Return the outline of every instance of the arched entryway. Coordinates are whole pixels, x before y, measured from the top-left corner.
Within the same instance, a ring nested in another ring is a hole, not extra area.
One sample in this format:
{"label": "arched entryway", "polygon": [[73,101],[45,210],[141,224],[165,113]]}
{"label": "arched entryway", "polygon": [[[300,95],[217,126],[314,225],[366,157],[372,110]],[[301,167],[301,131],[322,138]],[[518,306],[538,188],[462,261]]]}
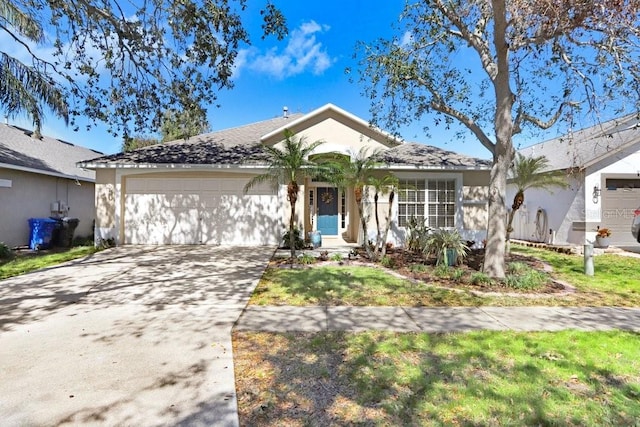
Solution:
{"label": "arched entryway", "polygon": [[[358,217],[351,205],[352,201],[351,192],[340,189],[327,180],[319,179],[307,179],[305,187],[305,209],[306,213],[305,232],[320,231],[322,236],[331,237],[338,237],[348,241],[352,241],[351,231],[352,227],[350,220]],[[323,162],[334,160],[338,156],[349,158],[349,155],[334,153],[323,153],[310,156],[310,161]]]}

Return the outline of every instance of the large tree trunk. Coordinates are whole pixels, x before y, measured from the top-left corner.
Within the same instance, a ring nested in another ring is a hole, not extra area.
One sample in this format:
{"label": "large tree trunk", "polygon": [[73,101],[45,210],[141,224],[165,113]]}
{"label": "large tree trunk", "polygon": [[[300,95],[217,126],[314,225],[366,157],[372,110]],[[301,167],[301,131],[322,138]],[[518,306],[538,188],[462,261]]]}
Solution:
{"label": "large tree trunk", "polygon": [[506,204],[506,185],[508,172],[514,156],[512,144],[513,120],[512,116],[513,94],[510,88],[510,81],[508,55],[508,46],[506,40],[507,21],[505,0],[493,0],[494,26],[494,46],[496,51],[497,67],[497,73],[493,82],[496,98],[496,112],[494,120],[495,125],[496,141],[493,156],[493,165],[490,173],[487,241],[483,271],[492,278],[505,278]]}

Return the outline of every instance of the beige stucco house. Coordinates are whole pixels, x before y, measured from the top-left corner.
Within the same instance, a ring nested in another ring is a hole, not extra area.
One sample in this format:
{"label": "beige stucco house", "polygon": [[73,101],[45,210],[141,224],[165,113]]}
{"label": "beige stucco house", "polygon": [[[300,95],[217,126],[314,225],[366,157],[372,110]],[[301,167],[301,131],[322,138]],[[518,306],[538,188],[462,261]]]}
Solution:
{"label": "beige stucco house", "polygon": [[[81,162],[80,166],[96,170],[96,238],[113,238],[119,244],[226,244],[249,245],[278,244],[288,224],[290,208],[286,196],[286,188],[255,187],[245,194],[243,190],[249,178],[265,171],[263,144],[276,145],[283,143],[285,128],[310,141],[324,141],[310,157],[314,159],[331,152],[354,157],[364,146],[372,153],[377,152],[381,161],[380,174],[392,172],[401,180],[402,189],[394,202],[390,241],[398,245],[404,242],[406,221],[413,215],[424,216],[431,225],[459,229],[467,239],[479,241],[485,237],[487,214],[486,190],[489,179],[489,162],[461,155],[423,144],[406,144],[380,129],[372,128],[367,121],[330,104],[306,114],[284,114],[280,117],[248,125]],[[306,233],[318,230],[325,236],[341,237],[347,241],[363,241],[353,191],[342,192],[328,183],[307,179],[300,183],[300,195],[296,209],[298,226]],[[375,232],[372,204],[373,193],[367,192],[367,215],[371,224],[372,237]],[[388,208],[383,196],[379,208],[383,222]]]}
{"label": "beige stucco house", "polygon": [[94,204],[94,184],[95,172],[75,167],[78,161],[97,156],[101,153],[50,137],[35,138],[32,132],[9,124],[0,124],[0,241],[11,247],[28,245],[30,230],[28,223],[28,218],[47,218],[51,216],[78,218],[80,221],[74,235],[86,237],[93,233]]}

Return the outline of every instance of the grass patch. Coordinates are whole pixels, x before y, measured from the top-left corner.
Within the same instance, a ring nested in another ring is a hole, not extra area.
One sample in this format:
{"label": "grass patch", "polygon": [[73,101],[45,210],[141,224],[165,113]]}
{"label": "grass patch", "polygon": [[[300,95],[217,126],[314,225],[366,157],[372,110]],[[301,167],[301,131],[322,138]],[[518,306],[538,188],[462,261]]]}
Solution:
{"label": "grass patch", "polygon": [[377,268],[365,267],[322,266],[313,268],[295,269],[270,268],[266,271],[250,300],[250,304],[265,305],[292,305],[296,306],[315,305],[389,306],[477,306],[483,303],[482,298],[474,296],[467,292],[441,289],[393,276]]}
{"label": "grass patch", "polygon": [[4,279],[55,265],[78,258],[81,258],[96,252],[98,250],[93,246],[77,246],[62,251],[44,252],[31,252],[27,254],[20,254],[9,260],[0,260],[0,279]]}
{"label": "grass patch", "polygon": [[234,349],[237,392],[241,425],[554,425],[578,426],[587,425],[634,425],[640,417],[640,336],[636,333],[615,331],[601,332],[580,332],[576,331],[529,333],[483,331],[463,334],[403,334],[383,332],[352,333],[288,334],[234,332]]}
{"label": "grass patch", "polygon": [[554,252],[516,245],[512,245],[512,252],[536,257],[551,265],[554,271],[552,276],[569,283],[577,288],[579,293],[576,297],[576,302],[582,305],[640,306],[640,259],[612,254],[599,255],[594,258],[595,276],[588,276],[584,274],[584,256],[562,254]]}

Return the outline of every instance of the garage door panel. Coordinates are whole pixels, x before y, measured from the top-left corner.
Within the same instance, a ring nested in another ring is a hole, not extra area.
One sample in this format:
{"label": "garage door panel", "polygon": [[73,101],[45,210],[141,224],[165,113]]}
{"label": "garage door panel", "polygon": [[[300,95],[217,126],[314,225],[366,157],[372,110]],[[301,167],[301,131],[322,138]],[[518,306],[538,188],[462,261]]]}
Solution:
{"label": "garage door panel", "polygon": [[634,212],[640,205],[640,179],[619,179],[606,179],[606,186],[601,193],[603,206],[602,221],[603,225],[612,230],[611,243],[618,246],[627,245],[638,245],[631,234],[631,224],[634,217]]}
{"label": "garage door panel", "polygon": [[241,245],[264,244],[277,244],[281,230],[278,199],[273,190],[267,185],[257,186],[245,195],[243,190],[247,179],[229,178],[218,179],[212,178],[130,178],[127,183],[127,194],[125,198],[125,243],[138,244],[237,244]]}

